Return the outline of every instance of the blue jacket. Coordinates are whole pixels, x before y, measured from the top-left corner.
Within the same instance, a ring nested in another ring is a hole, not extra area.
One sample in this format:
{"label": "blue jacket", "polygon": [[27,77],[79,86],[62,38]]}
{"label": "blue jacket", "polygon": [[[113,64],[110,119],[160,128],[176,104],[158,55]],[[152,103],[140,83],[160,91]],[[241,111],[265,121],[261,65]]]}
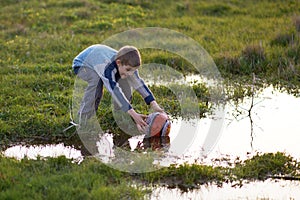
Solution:
{"label": "blue jacket", "polygon": [[[117,65],[115,61],[115,57],[117,53],[117,51],[105,45],[96,44],[89,47],[84,50],[80,53],[74,58],[72,66],[76,75],[81,67],[88,67],[93,70],[99,75],[102,80],[104,85],[110,93],[114,99],[121,108],[125,112],[131,109],[132,107],[123,93],[121,88],[119,86],[118,81],[120,77]],[[137,69],[132,76],[127,77],[131,86],[141,94],[145,101],[148,105],[154,100],[154,96],[141,78],[139,76]]]}

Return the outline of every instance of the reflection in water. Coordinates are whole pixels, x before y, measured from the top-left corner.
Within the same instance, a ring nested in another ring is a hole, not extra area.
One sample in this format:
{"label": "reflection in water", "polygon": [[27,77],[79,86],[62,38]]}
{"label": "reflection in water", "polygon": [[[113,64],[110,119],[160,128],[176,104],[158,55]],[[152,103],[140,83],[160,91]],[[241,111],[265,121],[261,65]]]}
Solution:
{"label": "reflection in water", "polygon": [[165,136],[161,137],[148,137],[144,138],[142,142],[138,143],[138,144],[137,148],[144,149],[149,149],[149,148],[155,151],[156,150],[160,150],[167,151],[169,149],[170,145],[170,137],[168,136]]}
{"label": "reflection in water", "polygon": [[96,144],[98,148],[98,152],[101,152],[101,154],[102,155],[98,156],[101,160],[102,162],[107,163],[115,156],[113,148],[113,135],[111,134],[105,133],[99,140]]}
{"label": "reflection in water", "polygon": [[[152,151],[167,152],[170,146],[170,138],[169,136],[159,137],[145,137],[142,135],[138,135],[140,136],[135,136],[130,138],[126,143],[122,144],[121,148],[124,149],[130,149],[130,151],[143,151],[147,152]],[[114,157],[115,159],[115,152],[114,154],[116,147],[114,146],[113,139],[113,135],[111,134],[105,133],[100,139],[97,143],[97,146],[102,155],[96,155],[101,161],[105,163],[109,163]]]}
{"label": "reflection in water", "polygon": [[37,145],[25,146],[27,145],[17,145],[7,149],[8,150],[4,151],[4,155],[8,157],[13,157],[17,159],[24,159],[22,158],[26,157],[29,159],[36,159],[39,157],[43,158],[50,157],[55,157],[64,156],[67,158],[72,159],[77,162],[81,162],[83,159],[83,155],[82,157],[81,151],[69,146],[66,146],[62,143],[58,144]]}
{"label": "reflection in water", "polygon": [[242,187],[232,187],[231,184],[225,184],[221,187],[214,185],[203,185],[198,189],[194,190],[184,193],[178,189],[170,189],[162,187],[154,189],[150,197],[151,200],[170,199],[182,200],[193,199],[216,199],[220,200],[235,199],[299,199],[300,197],[300,189],[299,191],[300,184],[299,182],[293,181],[276,180],[276,181],[271,180],[267,180],[263,182],[261,181],[253,182],[246,184]]}
{"label": "reflection in water", "polygon": [[[269,152],[284,152],[296,158],[300,158],[299,146],[298,142],[300,138],[299,132],[300,128],[299,120],[300,106],[300,99],[286,93],[277,91],[271,85],[255,95],[255,98],[252,97],[246,98],[242,102],[237,105],[232,104],[228,104],[227,109],[226,121],[222,136],[214,151],[214,156],[217,157],[221,155],[230,155],[234,157],[239,157],[244,158],[249,153],[253,153],[260,152],[264,153]],[[251,108],[250,113],[249,112],[249,108]]]}

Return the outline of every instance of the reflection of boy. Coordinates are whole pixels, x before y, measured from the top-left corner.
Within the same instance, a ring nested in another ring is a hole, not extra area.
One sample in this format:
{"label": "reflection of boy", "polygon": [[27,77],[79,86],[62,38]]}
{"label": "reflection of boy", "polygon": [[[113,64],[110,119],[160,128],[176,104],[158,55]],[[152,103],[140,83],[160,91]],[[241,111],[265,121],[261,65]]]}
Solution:
{"label": "reflection of boy", "polygon": [[167,151],[170,147],[170,137],[168,136],[159,137],[155,136],[156,137],[145,137],[142,142],[138,142],[137,147],[137,149],[149,150],[150,149],[154,151],[158,150]]}
{"label": "reflection of boy", "polygon": [[105,45],[96,44],[98,45],[93,45],[87,48],[77,55],[73,61],[73,65],[72,67],[75,73],[80,78],[87,82],[88,86],[86,87],[84,96],[82,100],[79,112],[80,121],[85,120],[93,115],[98,108],[103,92],[103,84],[113,97],[115,108],[120,109],[129,114],[134,120],[139,131],[143,131],[148,126],[144,119],[148,116],[135,112],[130,103],[132,95],[132,88],[138,91],[146,103],[151,106],[154,111],[163,112],[163,111],[157,103],[149,88],[145,85],[144,81],[139,77],[138,70],[141,64],[141,57],[138,49],[132,46],[124,46],[118,51]]}

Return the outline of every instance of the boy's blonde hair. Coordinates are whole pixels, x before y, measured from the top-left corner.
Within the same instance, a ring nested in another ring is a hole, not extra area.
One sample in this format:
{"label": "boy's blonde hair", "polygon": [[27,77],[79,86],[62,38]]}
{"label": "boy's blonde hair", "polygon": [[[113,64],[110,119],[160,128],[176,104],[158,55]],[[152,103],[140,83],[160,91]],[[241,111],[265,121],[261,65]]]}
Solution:
{"label": "boy's blonde hair", "polygon": [[116,60],[119,59],[122,65],[128,65],[132,67],[139,67],[141,64],[141,58],[140,53],[136,47],[132,46],[123,46],[118,52],[116,58]]}

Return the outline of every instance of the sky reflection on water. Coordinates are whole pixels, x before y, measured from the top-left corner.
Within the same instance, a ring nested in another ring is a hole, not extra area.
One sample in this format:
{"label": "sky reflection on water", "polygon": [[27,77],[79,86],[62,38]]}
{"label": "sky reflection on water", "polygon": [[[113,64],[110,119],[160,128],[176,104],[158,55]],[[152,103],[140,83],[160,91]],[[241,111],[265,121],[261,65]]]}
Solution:
{"label": "sky reflection on water", "polygon": [[[294,157],[299,159],[300,157],[299,145],[300,137],[299,133],[300,129],[299,117],[300,109],[300,98],[297,98],[284,92],[275,91],[271,86],[264,89],[258,97],[254,99],[254,106],[251,112],[252,124],[249,119],[249,118],[245,112],[250,107],[250,98],[245,99],[243,103],[239,104],[238,107],[232,106],[227,106],[227,112],[226,119],[222,136],[213,152],[217,153],[243,157],[248,152],[252,153],[259,152],[265,153],[281,151],[293,156]],[[236,113],[237,111],[244,112],[234,117],[233,113]]]}
{"label": "sky reflection on water", "polygon": [[151,194],[150,198],[151,200],[170,199],[178,200],[195,199],[216,199],[220,200],[237,199],[246,199],[250,200],[265,199],[300,199],[300,193],[299,186],[300,188],[300,183],[296,181],[272,180],[268,180],[264,181],[258,181],[245,184],[241,187],[232,187],[231,184],[224,184],[221,188],[216,185],[201,185],[200,189],[192,190],[188,192],[183,192],[176,188],[174,189],[165,188],[165,187],[154,188]]}

